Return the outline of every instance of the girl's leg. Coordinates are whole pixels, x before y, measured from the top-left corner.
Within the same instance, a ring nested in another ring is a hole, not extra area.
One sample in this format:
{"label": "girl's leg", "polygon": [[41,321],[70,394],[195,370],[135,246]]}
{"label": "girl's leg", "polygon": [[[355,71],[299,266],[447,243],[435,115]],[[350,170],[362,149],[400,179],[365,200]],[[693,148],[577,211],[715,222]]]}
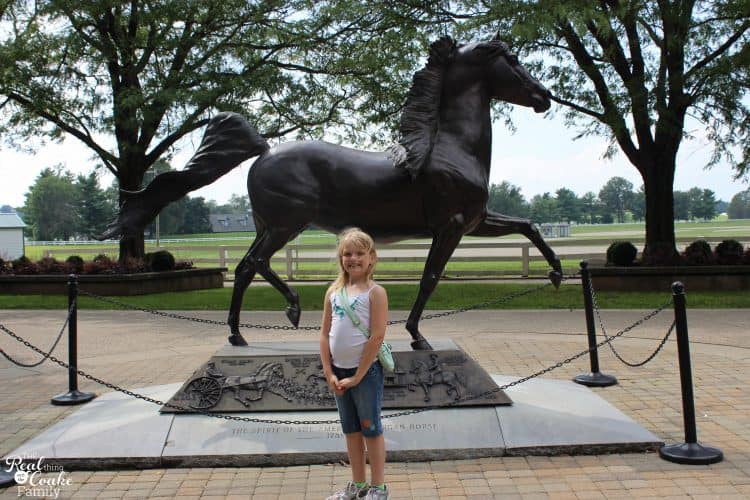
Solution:
{"label": "girl's leg", "polygon": [[361,432],[354,432],[345,434],[346,439],[347,451],[352,471],[352,480],[356,483],[361,483],[366,482],[366,467],[365,442]]}
{"label": "girl's leg", "polygon": [[386,456],[385,447],[384,435],[380,434],[379,436],[365,438],[367,446],[367,452],[370,464],[371,479],[370,484],[374,486],[381,485],[385,482],[384,476],[385,460]]}

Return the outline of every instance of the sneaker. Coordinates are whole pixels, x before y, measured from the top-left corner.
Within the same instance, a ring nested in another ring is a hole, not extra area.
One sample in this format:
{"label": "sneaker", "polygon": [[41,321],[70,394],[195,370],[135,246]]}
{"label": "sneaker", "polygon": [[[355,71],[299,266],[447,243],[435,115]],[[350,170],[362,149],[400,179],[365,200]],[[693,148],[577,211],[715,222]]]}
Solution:
{"label": "sneaker", "polygon": [[363,498],[367,493],[369,488],[367,485],[362,488],[358,488],[354,482],[351,481],[347,483],[345,488],[336,492],[325,500],[355,500],[359,498]]}
{"label": "sneaker", "polygon": [[390,495],[387,489],[383,490],[379,488],[375,487],[370,487],[365,497],[363,497],[367,500],[390,500]]}

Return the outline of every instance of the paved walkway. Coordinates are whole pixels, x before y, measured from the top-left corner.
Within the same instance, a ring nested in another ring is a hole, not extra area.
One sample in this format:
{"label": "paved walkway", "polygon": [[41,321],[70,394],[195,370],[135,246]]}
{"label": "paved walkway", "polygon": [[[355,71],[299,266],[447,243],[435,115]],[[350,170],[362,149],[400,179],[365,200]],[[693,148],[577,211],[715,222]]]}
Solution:
{"label": "paved walkway", "polygon": [[[699,442],[721,448],[726,459],[711,466],[678,465],[662,460],[655,453],[576,456],[494,458],[387,464],[386,476],[394,499],[407,498],[750,498],[750,310],[688,310]],[[79,368],[106,381],[128,388],[184,381],[193,370],[225,342],[226,328],[129,312],[84,311],[79,314]],[[61,486],[59,498],[190,498],[319,499],[347,481],[350,471],[344,463],[292,467],[134,470],[94,472],[63,472],[70,484]],[[584,316],[581,310],[566,311],[474,311],[421,323],[427,338],[450,337],[491,373],[525,376],[586,349]],[[593,390],[668,444],[684,442],[676,343],[671,338],[661,353],[643,368],[631,369],[616,360],[608,348],[600,351],[601,371],[618,376],[619,385]],[[78,408],[49,405],[50,397],[67,391],[67,372],[51,362],[32,369],[19,369],[0,357],[0,455],[5,455]],[[46,350],[58,332],[64,320],[62,311],[0,311],[0,324]],[[654,351],[673,319],[668,310],[617,341],[616,347],[630,361],[641,361]],[[249,339],[278,341],[315,338],[316,332],[259,330],[245,332]],[[642,317],[646,311],[604,311],[604,321],[611,335]],[[548,373],[544,378],[567,379],[590,370],[586,356]],[[1,333],[0,346],[7,353],[28,362],[39,359],[19,343]],[[283,324],[283,312],[243,314],[243,322]],[[109,389],[80,378],[80,389],[101,394]],[[13,486],[0,492],[0,498],[15,498],[30,493]],[[189,312],[183,314],[210,319],[225,320],[223,312]],[[319,312],[303,314],[302,324],[317,325]],[[62,360],[67,358],[64,340],[55,352]],[[390,338],[406,334],[399,326],[389,329]],[[404,318],[405,312],[394,312],[393,319]],[[51,480],[60,472],[42,476]]]}

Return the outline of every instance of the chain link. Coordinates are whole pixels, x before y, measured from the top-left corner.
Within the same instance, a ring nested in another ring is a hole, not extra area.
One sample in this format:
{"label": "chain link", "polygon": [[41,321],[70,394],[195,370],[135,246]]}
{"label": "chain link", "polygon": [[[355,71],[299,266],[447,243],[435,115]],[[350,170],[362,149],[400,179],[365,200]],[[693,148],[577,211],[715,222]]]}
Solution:
{"label": "chain link", "polygon": [[[624,364],[634,368],[643,366],[655,358],[667,342],[675,327],[675,321],[673,321],[666,334],[654,351],[641,362],[631,362],[623,358],[617,351],[612,343],[608,341],[608,346],[616,358]],[[598,304],[597,296],[592,282],[589,280],[592,303],[595,312],[605,339],[609,339],[600,311]],[[658,309],[640,320],[629,328],[632,329],[649,320],[663,311],[667,307],[673,304],[673,300],[670,296],[670,300],[663,305]]]}
{"label": "chain link", "polygon": [[[166,312],[134,305],[79,289],[79,293],[99,301],[109,303],[125,309],[143,312],[168,318],[221,326],[228,326],[226,321],[213,320]],[[419,320],[428,320],[446,317],[494,305],[500,305],[520,297],[539,291],[552,285],[552,283],[547,283],[507,295],[497,299],[493,299],[472,305],[444,312],[423,315]],[[240,323],[240,327],[251,329],[257,329],[291,331],[295,330],[314,331],[319,331],[321,326],[301,326],[297,327],[286,325],[267,325]],[[387,326],[406,323],[407,319],[400,320],[388,320]]]}
{"label": "chain link", "polygon": [[[66,318],[57,336],[50,349],[46,353],[40,351],[43,355],[42,359],[35,363],[25,363],[15,359],[8,354],[0,347],[0,354],[12,363],[20,367],[27,368],[33,368],[39,366],[48,359],[57,346],[77,306],[75,298],[70,304]],[[7,333],[11,333],[1,325],[0,328]],[[24,343],[28,346],[32,345],[28,343]]]}
{"label": "chain link", "polygon": [[[604,345],[608,344],[656,315],[672,302],[670,302],[650,313],[623,330],[591,347],[552,365],[529,375],[477,395],[467,396],[441,406],[431,406],[386,414],[381,417],[387,419],[416,414],[441,408],[453,407],[463,402],[479,399],[510,388],[546,374],[588,354]],[[160,401],[107,382],[76,368],[76,373],[85,378],[110,389],[150,403],[180,411],[231,421],[269,424],[296,425],[333,424],[340,423],[340,419],[318,420],[296,420],[264,419],[215,413]],[[0,329],[29,348],[48,357],[52,361],[67,370],[71,367],[66,363],[49,354],[47,354],[29,342],[0,324]]]}

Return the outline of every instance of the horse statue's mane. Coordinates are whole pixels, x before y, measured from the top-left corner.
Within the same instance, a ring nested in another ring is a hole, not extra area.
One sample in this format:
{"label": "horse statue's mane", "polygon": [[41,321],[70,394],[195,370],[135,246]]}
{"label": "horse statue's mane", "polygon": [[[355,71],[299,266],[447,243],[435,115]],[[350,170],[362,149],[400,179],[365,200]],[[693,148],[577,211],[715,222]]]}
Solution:
{"label": "horse statue's mane", "polygon": [[430,156],[437,131],[444,72],[451,58],[456,47],[455,41],[446,35],[431,44],[427,64],[413,75],[413,81],[406,100],[400,121],[400,141],[389,149],[389,153],[397,167],[404,168],[411,174],[412,178],[416,177],[419,172]]}
{"label": "horse statue's mane", "polygon": [[[457,46],[455,41],[450,36],[444,36],[431,44],[427,64],[413,75],[412,85],[408,93],[400,121],[400,141],[389,148],[388,153],[396,167],[405,168],[414,179],[430,157],[437,132],[444,73],[451,61]],[[476,48],[484,52],[488,58],[509,54],[509,47],[497,37],[489,42],[478,44]]]}

